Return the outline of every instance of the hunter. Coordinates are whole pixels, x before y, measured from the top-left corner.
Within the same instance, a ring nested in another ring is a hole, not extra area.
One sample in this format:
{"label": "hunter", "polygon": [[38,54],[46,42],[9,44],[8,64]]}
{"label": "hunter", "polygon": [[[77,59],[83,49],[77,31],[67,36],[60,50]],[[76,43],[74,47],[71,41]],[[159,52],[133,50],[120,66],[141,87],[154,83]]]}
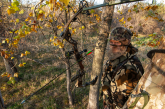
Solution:
{"label": "hunter", "polygon": [[143,74],[144,72],[144,70],[140,61],[136,55],[136,54],[138,51],[138,49],[132,46],[131,41],[131,37],[133,36],[132,32],[128,29],[124,27],[116,27],[111,31],[109,39],[109,45],[108,45],[110,49],[108,53],[109,58],[106,64],[104,71],[102,75],[102,87],[103,103],[104,109],[119,109],[123,107],[128,98],[132,91],[136,86],[139,80]]}

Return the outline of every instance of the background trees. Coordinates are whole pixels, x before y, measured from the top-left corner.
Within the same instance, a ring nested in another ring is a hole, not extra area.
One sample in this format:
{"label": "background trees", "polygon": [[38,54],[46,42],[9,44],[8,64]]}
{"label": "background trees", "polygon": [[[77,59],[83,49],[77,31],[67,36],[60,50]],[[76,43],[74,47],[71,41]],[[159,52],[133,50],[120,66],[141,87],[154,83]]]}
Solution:
{"label": "background trees", "polygon": [[[10,82],[8,82],[8,77],[15,77],[7,73],[6,74],[5,66],[2,56],[0,65],[1,73],[4,78],[0,77],[0,87],[6,105],[10,108],[30,108],[35,107],[58,108],[69,107],[68,95],[66,91],[66,78],[65,73],[61,75],[58,79],[53,82],[23,105],[20,105],[21,100],[26,97],[41,87],[45,84],[56,75],[57,75],[66,70],[65,62],[63,62],[64,58],[62,55],[61,50],[64,47],[66,51],[70,51],[72,47],[65,40],[62,44],[62,38],[58,37],[61,32],[63,31],[66,19],[66,12],[68,20],[78,9],[78,2],[74,1],[69,9],[63,5],[63,2],[50,0],[51,1],[42,1],[36,4],[22,4],[15,1],[11,3],[7,1],[4,9],[3,7],[2,16],[4,16],[0,18],[0,26],[6,30],[1,31],[4,35],[1,40],[1,48],[7,46],[7,49],[0,53],[5,57],[3,58],[12,60],[15,68],[16,66],[19,72],[14,72],[16,77],[19,77],[20,79],[19,83],[12,85],[12,83],[15,83],[15,79],[10,79]],[[138,2],[140,3],[120,5],[121,8],[117,10],[115,9],[112,20],[112,27],[105,27],[107,31],[111,31],[111,28],[118,26],[125,26],[130,29],[134,32],[134,36],[132,40],[134,45],[139,48],[139,56],[144,66],[149,62],[146,56],[147,51],[149,51],[153,47],[157,47],[163,39],[164,31],[164,4],[158,4],[154,7],[144,3]],[[102,30],[98,30],[101,28],[104,21],[101,15],[103,13],[102,9],[97,9],[93,10],[90,10],[91,15],[89,17],[85,14],[80,14],[75,22],[71,23],[70,28],[71,33],[73,38],[78,41],[78,46],[80,50],[82,50],[87,47],[89,51],[96,47],[95,46],[98,41],[97,37],[102,36]],[[70,85],[73,96],[75,102],[74,106],[79,108],[80,107],[86,108],[88,103],[88,97],[89,87],[85,88],[75,88],[74,83],[71,83]],[[91,54],[83,61],[85,68],[86,73],[85,78],[85,82],[90,80],[90,75],[92,75],[91,78],[93,78],[92,67],[92,62],[95,62],[93,54]],[[76,74],[76,72],[79,68],[77,64],[71,68],[71,77]],[[68,63],[71,65],[76,62],[72,56]],[[99,106],[102,107],[102,102],[100,98]],[[89,6],[92,6],[93,1],[91,4],[89,2]],[[107,37],[108,32],[104,35]],[[11,7],[7,7],[7,5],[11,5]],[[107,55],[106,54],[105,59],[106,61]],[[106,41],[100,38],[104,42]],[[102,63],[100,60],[100,66]],[[101,68],[98,74],[98,76],[101,70]],[[98,89],[97,94],[98,96]]]}

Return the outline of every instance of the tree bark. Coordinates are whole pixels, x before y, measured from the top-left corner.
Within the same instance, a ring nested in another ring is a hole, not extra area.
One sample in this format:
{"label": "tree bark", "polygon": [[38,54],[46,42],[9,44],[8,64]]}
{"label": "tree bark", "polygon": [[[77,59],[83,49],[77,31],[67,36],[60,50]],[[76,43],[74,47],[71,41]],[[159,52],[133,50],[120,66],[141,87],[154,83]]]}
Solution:
{"label": "tree bark", "polygon": [[[70,66],[69,59],[66,58],[65,54],[65,50],[63,47],[63,54],[66,59],[65,61],[66,67],[67,71],[66,69],[67,79],[67,92],[68,94],[69,104],[72,108],[73,107],[73,103],[74,105],[72,94],[70,86],[71,88],[70,84],[71,86],[71,75]],[[65,24],[66,24],[68,20],[67,15],[68,17],[66,10],[65,13]]]}
{"label": "tree bark", "polygon": [[[145,107],[145,109],[165,109],[165,103],[164,105],[165,97],[165,54],[163,53],[155,53],[154,57],[152,59],[151,64],[146,67],[144,75],[141,78],[137,86],[132,93],[133,94],[138,94],[142,92],[140,90],[146,91],[149,95],[150,98],[148,103]],[[130,107],[130,106],[135,100],[135,98],[133,98],[129,97],[128,101],[125,104],[123,108],[125,109],[126,108]],[[144,102],[144,98],[142,96],[137,103],[135,107],[139,108],[140,109],[143,107]],[[164,39],[158,49],[165,49],[165,39]]]}
{"label": "tree bark", "polygon": [[4,105],[4,102],[1,94],[1,90],[0,93],[0,109],[3,109]]}
{"label": "tree bark", "polygon": [[[113,14],[114,10],[114,6],[106,6],[108,7],[103,7],[103,11],[101,17],[101,26],[100,31],[98,39],[97,37],[98,40],[96,44],[95,50],[93,63],[92,67],[91,80],[93,80],[96,76],[97,74],[98,78],[98,79],[95,85],[91,86],[90,87],[89,98],[88,109],[99,109],[99,93],[100,85],[102,70],[103,63],[105,51],[107,43],[107,39],[109,35],[110,28]],[[113,0],[104,0],[104,2],[108,2]]]}
{"label": "tree bark", "polygon": [[16,77],[14,77],[14,73],[17,73],[18,71],[13,62],[10,58],[6,59],[3,57],[4,63],[6,68],[6,72],[7,72],[12,75],[9,76],[16,78],[15,79],[17,83],[18,82],[18,78]]}

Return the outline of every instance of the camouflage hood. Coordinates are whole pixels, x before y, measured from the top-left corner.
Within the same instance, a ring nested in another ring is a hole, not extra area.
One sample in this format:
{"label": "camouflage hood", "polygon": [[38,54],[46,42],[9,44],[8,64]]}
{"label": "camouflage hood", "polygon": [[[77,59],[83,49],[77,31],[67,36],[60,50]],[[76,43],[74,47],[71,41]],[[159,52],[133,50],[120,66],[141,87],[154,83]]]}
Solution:
{"label": "camouflage hood", "polygon": [[129,39],[127,40],[131,39],[132,34],[133,35],[131,31],[124,27],[118,27],[114,28],[111,32],[109,39],[112,40],[121,41],[127,39]]}

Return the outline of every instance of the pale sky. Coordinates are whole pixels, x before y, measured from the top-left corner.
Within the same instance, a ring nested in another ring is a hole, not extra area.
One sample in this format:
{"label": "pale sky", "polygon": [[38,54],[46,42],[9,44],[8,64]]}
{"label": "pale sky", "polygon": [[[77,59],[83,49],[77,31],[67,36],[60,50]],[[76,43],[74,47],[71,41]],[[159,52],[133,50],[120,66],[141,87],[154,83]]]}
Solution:
{"label": "pale sky", "polygon": [[[104,0],[95,0],[95,3],[98,4],[102,4]],[[165,1],[163,0],[156,0],[157,4],[158,3],[162,2],[165,3]],[[152,0],[144,0],[144,2],[147,2],[152,3]],[[86,1],[91,1],[89,0],[88,0]]]}
{"label": "pale sky", "polygon": [[[27,1],[29,1],[31,3],[35,2],[39,2],[40,0],[22,0],[22,2],[27,3]],[[96,4],[102,4],[104,0],[95,0],[95,3]],[[156,0],[157,3],[163,2],[165,5],[165,0]],[[144,0],[144,2],[147,2],[152,3],[152,0]],[[91,2],[89,1],[94,1],[94,0],[87,0],[87,1]],[[79,0],[77,0],[77,1],[78,1]]]}

